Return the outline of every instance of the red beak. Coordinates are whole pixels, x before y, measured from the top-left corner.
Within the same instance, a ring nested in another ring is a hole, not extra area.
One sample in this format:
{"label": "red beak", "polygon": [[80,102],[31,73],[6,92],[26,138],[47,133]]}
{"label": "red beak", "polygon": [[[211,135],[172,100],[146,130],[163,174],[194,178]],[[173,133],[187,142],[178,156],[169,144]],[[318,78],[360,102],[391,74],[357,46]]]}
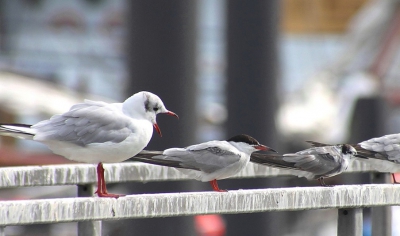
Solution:
{"label": "red beak", "polygon": [[[160,136],[161,138],[162,136],[162,134],[160,129],[157,123],[154,123],[153,126],[154,128]],[[179,116],[173,112],[169,111],[165,112],[165,114],[172,116],[174,116],[179,119]]]}
{"label": "red beak", "polygon": [[258,150],[265,151],[269,151],[276,152],[276,153],[278,152],[273,149],[267,146],[261,144],[254,147]]}
{"label": "red beak", "polygon": [[154,123],[153,126],[157,132],[160,136],[161,138],[162,136],[162,134],[160,129],[158,125],[156,124],[158,123]]}
{"label": "red beak", "polygon": [[169,111],[168,110],[165,114],[172,116],[174,116],[179,119],[179,116],[173,112]]}

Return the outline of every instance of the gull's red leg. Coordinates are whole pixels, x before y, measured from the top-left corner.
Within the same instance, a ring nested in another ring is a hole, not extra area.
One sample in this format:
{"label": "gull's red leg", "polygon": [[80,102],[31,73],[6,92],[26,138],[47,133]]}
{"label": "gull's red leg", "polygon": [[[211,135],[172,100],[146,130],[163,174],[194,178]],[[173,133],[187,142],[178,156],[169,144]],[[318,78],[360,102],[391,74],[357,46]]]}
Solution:
{"label": "gull's red leg", "polygon": [[103,166],[101,162],[101,172],[102,180],[101,185],[102,183],[101,189],[102,187],[102,193],[104,194],[108,194],[108,192],[106,186],[104,175],[104,173],[105,171]]}
{"label": "gull's red leg", "polygon": [[98,179],[98,190],[95,192],[97,193],[99,197],[103,197],[118,198],[126,195],[112,194],[107,192],[106,184],[105,182],[104,175],[104,171],[103,164],[100,162],[98,165],[97,169]]}
{"label": "gull's red leg", "polygon": [[103,179],[104,178],[100,177],[104,175],[104,171],[101,161],[97,166],[97,191],[96,189],[95,193],[100,194],[104,193],[103,192]]}
{"label": "gull's red leg", "polygon": [[210,183],[214,191],[221,192],[227,192],[227,190],[223,190],[219,189],[219,187],[216,179],[215,179],[211,181],[210,182]]}

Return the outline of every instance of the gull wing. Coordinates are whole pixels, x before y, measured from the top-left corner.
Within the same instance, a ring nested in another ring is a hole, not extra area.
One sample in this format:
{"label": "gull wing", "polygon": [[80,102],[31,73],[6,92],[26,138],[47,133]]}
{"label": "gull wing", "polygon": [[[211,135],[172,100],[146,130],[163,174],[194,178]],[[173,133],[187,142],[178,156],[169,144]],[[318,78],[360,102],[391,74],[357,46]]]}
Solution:
{"label": "gull wing", "polygon": [[134,131],[131,125],[130,119],[120,112],[116,112],[115,108],[106,103],[87,100],[85,102],[72,106],[70,110],[63,114],[54,116],[31,127],[37,132],[33,140],[42,141],[52,140],[69,142],[81,146],[97,143],[111,142],[118,143],[123,141]]}

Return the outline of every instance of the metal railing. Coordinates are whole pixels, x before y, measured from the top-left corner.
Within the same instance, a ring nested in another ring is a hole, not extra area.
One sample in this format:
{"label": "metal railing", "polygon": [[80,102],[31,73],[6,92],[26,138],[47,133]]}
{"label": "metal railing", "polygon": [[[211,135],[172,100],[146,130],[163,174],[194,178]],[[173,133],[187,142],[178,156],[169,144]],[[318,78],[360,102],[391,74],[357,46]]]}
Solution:
{"label": "metal railing", "polygon": [[[4,235],[4,227],[12,225],[20,225],[46,223],[79,222],[79,235],[101,235],[101,220],[181,216],[204,214],[226,214],[249,213],[271,211],[287,211],[332,208],[338,208],[338,235],[362,235],[362,213],[361,208],[400,205],[400,185],[387,184],[343,185],[331,187],[309,187],[279,188],[248,190],[236,190],[225,193],[209,192],[197,192],[158,194],[146,194],[130,195],[116,199],[92,197],[97,179],[95,165],[82,164],[62,165],[0,168],[0,188],[9,188],[29,186],[78,185],[78,198],[68,198],[33,200],[0,201],[0,236]],[[140,163],[119,163],[117,164],[105,164],[107,183],[137,181],[141,182],[183,180],[187,178],[176,169]],[[260,165],[249,164],[242,172],[232,178],[272,177],[288,175],[288,171],[265,167]],[[352,165],[347,172],[369,172],[373,170],[366,164],[354,160]],[[387,235],[388,229],[382,227],[377,231],[380,235]]]}

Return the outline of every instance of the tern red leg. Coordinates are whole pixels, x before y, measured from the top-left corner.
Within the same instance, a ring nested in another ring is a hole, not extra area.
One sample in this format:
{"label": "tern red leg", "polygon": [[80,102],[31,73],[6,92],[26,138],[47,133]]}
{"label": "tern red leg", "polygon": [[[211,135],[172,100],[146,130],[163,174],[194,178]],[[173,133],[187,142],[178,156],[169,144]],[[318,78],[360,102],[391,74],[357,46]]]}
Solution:
{"label": "tern red leg", "polygon": [[126,195],[121,195],[108,193],[104,177],[104,171],[103,164],[100,162],[97,167],[97,171],[98,181],[97,186],[98,184],[98,188],[95,193],[100,197],[107,197],[114,198],[118,198]]}
{"label": "tern red leg", "polygon": [[392,173],[393,181],[396,185],[397,184],[400,183],[400,182],[397,181],[395,173]]}
{"label": "tern red leg", "polygon": [[216,179],[215,179],[211,181],[210,182],[210,183],[214,191],[221,192],[227,192],[227,190],[223,190],[219,189],[219,187]]}

